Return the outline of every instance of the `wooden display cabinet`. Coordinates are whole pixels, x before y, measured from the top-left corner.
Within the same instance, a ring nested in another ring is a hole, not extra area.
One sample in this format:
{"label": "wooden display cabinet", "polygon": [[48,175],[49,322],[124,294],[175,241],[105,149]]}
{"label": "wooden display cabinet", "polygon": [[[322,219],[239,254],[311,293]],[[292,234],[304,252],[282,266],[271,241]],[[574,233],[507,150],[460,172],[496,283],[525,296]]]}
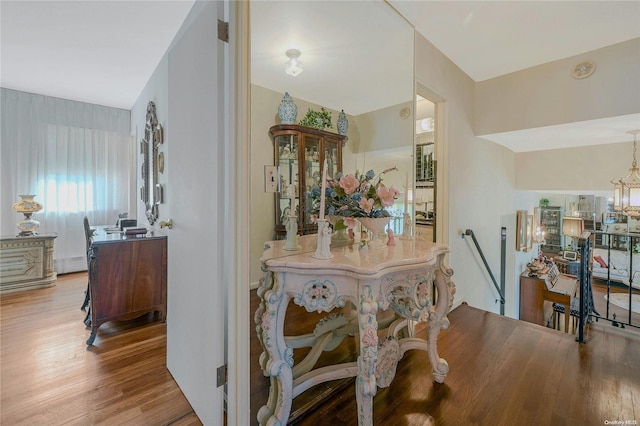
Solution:
{"label": "wooden display cabinet", "polygon": [[540,225],[545,234],[545,244],[540,245],[540,250],[557,254],[563,250],[562,222],[563,212],[562,208],[558,206],[546,206],[544,207],[540,207]]}
{"label": "wooden display cabinet", "polygon": [[[303,235],[317,232],[317,226],[311,222],[310,214],[306,212],[306,205],[305,192],[321,185],[322,167],[325,157],[327,161],[327,173],[330,178],[342,171],[342,149],[348,136],[292,124],[281,124],[270,127],[269,134],[274,144],[274,165],[279,169],[279,183],[280,191],[275,193],[275,231],[277,238],[286,235],[286,220],[291,211],[291,206],[295,204],[298,221],[298,234]],[[295,189],[295,203],[293,203],[287,190],[292,183]]]}

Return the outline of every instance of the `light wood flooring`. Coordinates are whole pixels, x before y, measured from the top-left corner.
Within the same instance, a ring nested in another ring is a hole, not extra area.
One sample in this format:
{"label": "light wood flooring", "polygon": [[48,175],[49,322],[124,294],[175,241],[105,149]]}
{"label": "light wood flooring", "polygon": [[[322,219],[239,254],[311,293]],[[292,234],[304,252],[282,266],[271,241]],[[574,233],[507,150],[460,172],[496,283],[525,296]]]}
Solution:
{"label": "light wood flooring", "polygon": [[166,323],[152,321],[153,314],[128,322],[110,322],[100,328],[94,346],[87,347],[85,343],[90,334],[83,324],[85,313],[80,310],[87,283],[87,273],[60,275],[55,287],[1,295],[0,300],[1,344],[0,367],[0,424],[8,426],[27,425],[147,425],[151,426],[164,425],[184,426],[201,424],[166,367]]}
{"label": "light wood flooring", "polygon": [[[640,334],[616,328],[606,323],[592,324],[588,332],[588,344],[578,344],[570,334],[503,317],[463,305],[450,313],[451,327],[441,333],[439,340],[440,355],[448,361],[451,370],[443,385],[433,382],[428,361],[422,352],[410,351],[400,362],[395,380],[389,388],[379,389],[374,401],[374,421],[376,425],[423,425],[429,415],[439,425],[602,425],[608,420],[640,421]],[[82,322],[85,314],[79,309],[86,286],[86,273],[60,276],[56,287],[0,296],[0,425],[197,425],[201,424],[165,366],[166,350],[166,324],[152,321],[151,315],[129,322],[112,322],[101,327],[94,346],[87,349],[85,341],[89,334]],[[350,382],[315,410],[297,419],[299,425],[356,425],[354,385]],[[268,396],[268,381],[259,371],[257,359],[261,350],[251,320],[251,401],[246,405],[253,418]],[[353,342],[345,341],[337,353],[324,356],[322,363],[357,356]],[[318,318],[296,321],[296,327],[313,327]],[[299,405],[314,400],[309,390],[293,404]],[[252,318],[258,297],[252,292]]]}

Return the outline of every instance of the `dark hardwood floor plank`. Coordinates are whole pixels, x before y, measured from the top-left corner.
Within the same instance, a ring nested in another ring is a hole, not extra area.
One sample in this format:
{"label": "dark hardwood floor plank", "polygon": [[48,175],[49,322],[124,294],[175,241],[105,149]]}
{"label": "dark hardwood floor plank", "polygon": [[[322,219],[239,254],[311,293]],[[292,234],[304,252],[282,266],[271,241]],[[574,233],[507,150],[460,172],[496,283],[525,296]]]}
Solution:
{"label": "dark hardwood floor plank", "polygon": [[[443,384],[434,383],[427,355],[419,351],[410,351],[400,360],[395,379],[388,388],[379,389],[374,401],[374,425],[424,425],[430,415],[437,425],[601,425],[606,420],[639,420],[636,399],[640,393],[640,334],[618,329],[603,321],[589,325],[586,344],[576,343],[574,335],[497,315],[463,305],[450,312],[451,328],[441,332],[438,340],[440,356],[448,360],[450,371]],[[319,407],[297,421],[296,425],[313,426],[328,424],[357,424],[354,384],[331,396]],[[268,381],[253,381],[254,376],[261,373],[256,365],[260,350],[254,331],[252,338],[252,418],[268,397]],[[309,328],[302,317],[296,317],[293,323]],[[308,319],[315,324],[318,318]]]}

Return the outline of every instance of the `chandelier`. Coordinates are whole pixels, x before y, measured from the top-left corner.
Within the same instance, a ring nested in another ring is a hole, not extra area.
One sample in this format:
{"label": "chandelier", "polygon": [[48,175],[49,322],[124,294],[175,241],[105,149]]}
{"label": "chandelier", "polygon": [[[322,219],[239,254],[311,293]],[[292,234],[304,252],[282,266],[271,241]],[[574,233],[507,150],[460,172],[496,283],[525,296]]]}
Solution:
{"label": "chandelier", "polygon": [[637,146],[637,136],[640,132],[640,130],[634,130],[626,133],[633,134],[633,157],[632,166],[629,170],[629,174],[623,177],[610,181],[614,186],[614,210],[619,211],[628,216],[636,217],[640,216],[640,171],[637,166],[636,156]]}

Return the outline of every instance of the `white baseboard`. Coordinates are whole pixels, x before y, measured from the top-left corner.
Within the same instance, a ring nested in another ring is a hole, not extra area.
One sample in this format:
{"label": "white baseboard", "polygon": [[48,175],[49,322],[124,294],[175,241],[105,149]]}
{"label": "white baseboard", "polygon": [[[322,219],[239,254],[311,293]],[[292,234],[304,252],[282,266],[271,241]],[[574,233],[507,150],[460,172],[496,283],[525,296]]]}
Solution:
{"label": "white baseboard", "polygon": [[58,259],[54,259],[54,268],[57,274],[63,274],[70,273],[74,272],[87,271],[87,261],[86,257],[72,257],[74,258]]}

